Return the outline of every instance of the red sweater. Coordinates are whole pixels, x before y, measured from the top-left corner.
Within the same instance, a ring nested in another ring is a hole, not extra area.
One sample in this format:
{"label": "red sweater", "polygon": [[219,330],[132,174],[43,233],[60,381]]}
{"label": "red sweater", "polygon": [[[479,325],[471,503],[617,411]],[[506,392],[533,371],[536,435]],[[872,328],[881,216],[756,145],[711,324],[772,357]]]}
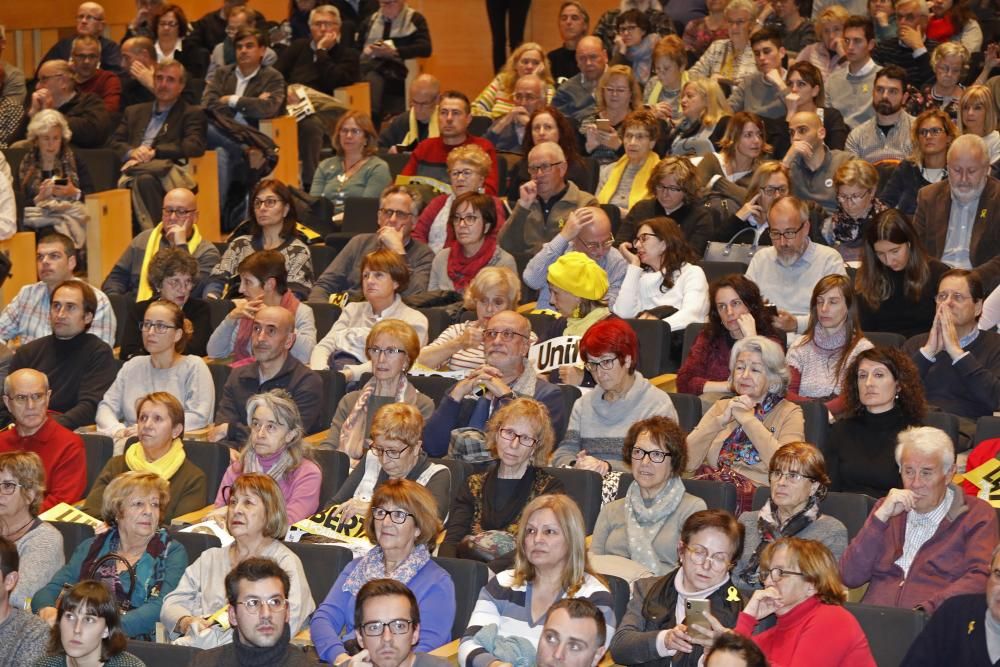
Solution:
{"label": "red sweater", "polygon": [[498,175],[496,150],[491,142],[483,138],[471,135],[467,135],[465,140],[460,144],[451,146],[444,144],[443,138],[437,137],[429,138],[419,143],[411,154],[409,161],[400,174],[409,176],[418,175],[431,177],[447,183],[450,181],[447,172],[447,157],[451,150],[463,145],[472,144],[480,146],[489,156],[491,160],[491,168],[484,185],[487,194],[497,197],[499,179]]}
{"label": "red sweater", "polygon": [[106,70],[98,70],[92,78],[77,86],[79,91],[93,93],[102,99],[107,111],[112,114],[116,114],[120,111],[121,89],[121,82],[118,76]]}
{"label": "red sweater", "polygon": [[[421,213],[416,224],[412,230],[411,237],[427,244],[428,235],[432,224],[448,199],[448,194],[441,194],[430,201]],[[495,197],[497,223],[489,232],[489,236],[497,237],[499,231],[506,219],[506,211],[501,198]],[[447,237],[449,241],[454,238],[453,229],[447,229]]]}
{"label": "red sweater", "polygon": [[772,667],[838,667],[842,666],[859,667],[877,667],[865,635],[855,617],[841,606],[824,604],[815,596],[802,602],[787,613],[777,617],[776,625],[756,635],[752,635],[758,621],[746,613],[740,613],[734,631],[753,640],[762,650]]}
{"label": "red sweater", "polygon": [[45,472],[47,490],[41,506],[42,512],[61,502],[72,504],[82,499],[86,488],[87,468],[84,444],[80,436],[60,425],[50,417],[34,435],[22,438],[14,427],[0,432],[0,452],[17,451],[29,451],[38,454],[42,461]]}

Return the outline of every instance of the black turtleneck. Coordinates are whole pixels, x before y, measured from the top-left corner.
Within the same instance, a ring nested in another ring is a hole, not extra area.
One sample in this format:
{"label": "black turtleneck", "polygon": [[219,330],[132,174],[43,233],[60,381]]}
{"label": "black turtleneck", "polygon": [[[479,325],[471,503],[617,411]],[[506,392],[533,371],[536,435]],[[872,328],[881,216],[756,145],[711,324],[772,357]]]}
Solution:
{"label": "black turtleneck", "polygon": [[891,286],[891,295],[875,309],[870,308],[862,297],[856,298],[861,327],[864,331],[900,333],[908,338],[918,334],[929,332],[936,311],[935,296],[940,276],[950,268],[938,260],[931,258],[929,264],[930,274],[919,300],[915,302],[908,300],[903,293],[904,272],[887,270],[886,273]]}
{"label": "black turtleneck", "polygon": [[902,410],[897,406],[885,413],[873,414],[866,410],[861,415],[840,420],[833,425],[825,454],[827,469],[832,481],[831,491],[862,493],[878,498],[884,497],[890,488],[900,488],[902,484],[894,454],[898,433],[911,425],[905,420]]}

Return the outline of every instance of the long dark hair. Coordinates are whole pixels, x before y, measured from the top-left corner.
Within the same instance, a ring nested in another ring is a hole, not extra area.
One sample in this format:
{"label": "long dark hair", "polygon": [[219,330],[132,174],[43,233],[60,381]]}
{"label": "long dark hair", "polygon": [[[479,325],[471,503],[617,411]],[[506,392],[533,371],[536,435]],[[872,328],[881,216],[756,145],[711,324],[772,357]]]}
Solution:
{"label": "long dark hair", "polygon": [[527,156],[535,145],[531,129],[535,117],[541,114],[548,114],[553,118],[559,133],[559,145],[563,150],[567,164],[582,164],[577,141],[577,134],[571,123],[563,113],[551,105],[547,105],[538,109],[531,115],[527,124],[523,141],[523,155]]}
{"label": "long dark hair", "polygon": [[655,217],[643,221],[640,226],[648,226],[656,237],[665,243],[660,272],[663,274],[663,280],[660,287],[660,291],[665,293],[674,287],[674,273],[682,268],[683,264],[697,262],[698,256],[685,238],[679,225],[670,217]]}
{"label": "long dark hair", "polygon": [[710,338],[717,338],[728,334],[715,305],[718,291],[723,288],[727,287],[735,291],[740,299],[747,308],[754,320],[757,332],[760,335],[771,338],[781,339],[772,322],[772,318],[765,310],[764,300],[756,283],[741,274],[729,274],[712,282],[709,288],[710,296],[709,321],[707,327],[707,333]]}
{"label": "long dark hair", "polygon": [[260,238],[264,232],[257,221],[254,202],[261,191],[268,189],[285,205],[289,208],[284,220],[281,231],[282,239],[288,240],[296,229],[297,215],[290,188],[280,180],[274,179],[262,179],[254,188],[251,195],[249,209],[250,235],[255,238]]}
{"label": "long dark hair", "polygon": [[861,362],[866,360],[884,365],[899,385],[899,391],[895,399],[895,405],[899,407],[908,425],[921,425],[928,410],[922,382],[917,368],[908,355],[899,349],[886,347],[874,347],[858,354],[849,366],[844,379],[841,395],[845,397],[847,415],[856,416],[863,414],[866,408],[861,402],[857,379],[857,375]]}
{"label": "long dark hair", "polygon": [[830,274],[819,280],[813,290],[810,302],[810,310],[807,331],[798,344],[803,345],[813,342],[815,330],[819,325],[817,313],[817,302],[819,297],[833,289],[840,289],[843,295],[848,313],[844,325],[849,333],[845,344],[839,352],[834,372],[835,377],[839,377],[853,349],[864,336],[860,326],[859,320],[856,310],[853,306],[854,292],[848,277],[838,274]]}
{"label": "long dark hair", "polygon": [[919,301],[927,285],[930,275],[927,253],[914,228],[898,210],[890,208],[878,214],[866,231],[861,264],[855,278],[855,290],[859,297],[872,309],[878,308],[881,303],[892,296],[892,287],[889,277],[891,270],[878,259],[874,249],[875,242],[888,241],[895,244],[909,244],[909,259],[904,270],[903,290],[905,299],[914,303]]}

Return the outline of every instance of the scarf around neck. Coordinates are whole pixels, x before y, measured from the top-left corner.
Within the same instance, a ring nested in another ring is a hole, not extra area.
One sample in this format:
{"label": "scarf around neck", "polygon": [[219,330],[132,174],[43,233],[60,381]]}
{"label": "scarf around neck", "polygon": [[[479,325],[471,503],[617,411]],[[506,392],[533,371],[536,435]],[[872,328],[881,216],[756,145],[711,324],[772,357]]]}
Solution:
{"label": "scarf around neck", "polygon": [[[416,118],[415,111],[411,108],[408,114],[408,131],[400,143],[404,146],[410,146],[416,143],[420,140],[418,120]],[[428,127],[427,138],[435,138],[440,136],[437,108],[435,108],[432,113],[428,122]]]}
{"label": "scarf around neck", "polygon": [[[413,18],[416,13],[411,7],[405,6],[400,12],[395,19],[391,20],[390,35],[391,39],[405,38],[413,34],[417,29],[413,22]],[[370,28],[367,36],[365,40],[364,45],[372,44],[383,39],[383,28],[386,21],[380,9],[372,18]]]}
{"label": "scarf around neck", "polygon": [[663,574],[664,565],[654,550],[653,542],[668,517],[674,513],[682,501],[685,491],[683,483],[679,477],[673,475],[648,506],[643,498],[638,483],[634,482],[628,488],[625,500],[626,512],[626,531],[629,548],[629,559],[638,563],[658,576]]}
{"label": "scarf around neck", "polygon": [[450,249],[447,264],[447,273],[453,284],[453,291],[463,292],[480,270],[489,265],[497,251],[497,240],[495,235],[491,233],[484,237],[482,245],[478,251],[470,257],[466,257],[463,252],[462,247],[456,239],[450,240],[445,247]]}
{"label": "scarf around neck", "polygon": [[875,218],[874,217],[889,207],[877,198],[873,198],[872,203],[868,211],[862,218],[851,218],[840,205],[832,216],[831,234],[835,243],[849,243],[857,241],[861,236],[863,227]]}
{"label": "scarf around neck", "polygon": [[[339,449],[345,453],[354,461],[359,460],[364,453],[364,444],[367,437],[366,427],[369,402],[376,389],[376,379],[373,377],[364,385],[341,428],[339,436]],[[401,372],[394,395],[396,403],[407,403],[414,406],[416,400],[416,390],[409,382],[406,375]]]}
{"label": "scarf around neck", "polygon": [[[742,463],[748,466],[758,465],[762,460],[758,451],[739,423],[736,427],[724,441],[718,456],[719,467],[733,467],[738,463]],[[767,414],[779,403],[783,400],[783,396],[773,393],[768,393],[762,402],[754,406],[754,417],[762,422]]]}
{"label": "scarf around neck", "polygon": [[761,537],[756,549],[748,561],[746,568],[738,574],[739,578],[751,586],[756,587],[761,584],[758,570],[762,553],[767,545],[783,537],[795,536],[805,529],[820,516],[818,500],[815,496],[811,496],[806,505],[802,510],[791,517],[783,524],[779,524],[777,507],[773,500],[769,499],[759,511],[757,527]]}
{"label": "scarf around neck", "polygon": [[356,596],[363,585],[372,579],[385,578],[393,579],[407,585],[430,560],[430,554],[426,545],[421,544],[414,547],[406,558],[391,572],[385,572],[385,556],[382,547],[377,545],[361,558],[357,566],[344,583],[343,590]]}
{"label": "scarf around neck", "polygon": [[[629,208],[650,195],[646,186],[653,171],[659,161],[659,157],[655,152],[651,152],[636,174],[631,184],[628,201]],[[617,190],[624,174],[629,164],[628,156],[622,156],[612,167],[607,180],[597,196],[600,203],[605,204],[609,203]]]}
{"label": "scarf around neck", "polygon": [[[277,483],[281,482],[286,473],[290,472],[294,469],[293,460],[286,445],[278,454],[267,457],[258,457],[252,446],[247,446],[244,451],[242,462],[242,473],[259,473],[268,475]],[[263,465],[269,462],[273,463],[268,470],[264,470]]]}
{"label": "scarf around neck", "polygon": [[165,480],[169,480],[175,475],[186,459],[186,455],[180,438],[175,438],[172,443],[170,449],[160,458],[152,462],[148,461],[141,443],[137,443],[127,449],[124,455],[127,467],[133,471],[148,471],[156,473]]}

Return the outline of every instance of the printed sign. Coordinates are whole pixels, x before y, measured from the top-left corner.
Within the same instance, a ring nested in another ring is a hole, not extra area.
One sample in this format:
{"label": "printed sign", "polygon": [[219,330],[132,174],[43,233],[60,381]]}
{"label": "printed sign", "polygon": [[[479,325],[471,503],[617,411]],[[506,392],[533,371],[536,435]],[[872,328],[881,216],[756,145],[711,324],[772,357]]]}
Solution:
{"label": "printed sign", "polygon": [[103,522],[64,502],[56,505],[42,513],[38,517],[44,521],[54,521],[76,523],[80,523],[96,527],[102,524]]}
{"label": "printed sign", "polygon": [[544,373],[556,369],[564,365],[578,365],[580,361],[579,356],[579,336],[560,336],[531,346],[528,357],[537,372]]}

